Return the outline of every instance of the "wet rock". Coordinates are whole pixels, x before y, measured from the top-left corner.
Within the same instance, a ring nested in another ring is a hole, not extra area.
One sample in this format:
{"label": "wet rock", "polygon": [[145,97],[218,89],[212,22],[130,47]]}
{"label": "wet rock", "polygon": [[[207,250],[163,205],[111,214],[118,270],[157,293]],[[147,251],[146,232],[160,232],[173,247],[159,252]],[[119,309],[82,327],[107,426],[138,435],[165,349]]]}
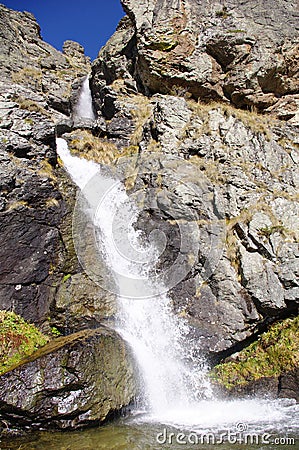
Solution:
{"label": "wet rock", "polygon": [[245,384],[236,386],[228,390],[222,387],[216,386],[216,388],[221,396],[232,398],[239,397],[243,398],[249,396],[251,397],[268,398],[274,399],[279,398],[293,399],[299,402],[298,389],[299,380],[298,375],[298,368],[285,373],[278,377],[263,377]]}
{"label": "wet rock", "polygon": [[292,371],[283,374],[280,378],[279,393],[279,397],[286,398],[295,398],[299,403],[299,369],[298,367]]}
{"label": "wet rock", "polygon": [[69,118],[66,117],[59,121],[55,126],[57,137],[61,137],[63,134],[71,132],[73,128],[73,120]]}
{"label": "wet rock", "polygon": [[136,384],[133,377],[133,367],[130,352],[126,345],[116,333],[103,327],[96,330],[88,330],[71,335],[66,338],[59,338],[44,347],[30,357],[29,361],[0,377],[0,396],[1,418],[13,426],[29,426],[39,428],[52,428],[73,429],[103,423],[110,415],[118,412],[132,401],[136,393]]}
{"label": "wet rock", "polygon": [[63,277],[55,296],[55,305],[54,312],[51,323],[61,330],[68,333],[87,328],[97,327],[106,320],[113,318],[116,312],[116,300],[113,295],[103,290],[84,274],[70,274]]}
{"label": "wet rock", "polygon": [[252,397],[267,398],[274,399],[278,397],[279,389],[279,377],[264,377],[257,380],[252,381],[244,385],[240,385],[233,388],[228,391],[220,388],[220,392],[221,392],[223,396],[231,398],[242,397],[240,398],[248,397]]}

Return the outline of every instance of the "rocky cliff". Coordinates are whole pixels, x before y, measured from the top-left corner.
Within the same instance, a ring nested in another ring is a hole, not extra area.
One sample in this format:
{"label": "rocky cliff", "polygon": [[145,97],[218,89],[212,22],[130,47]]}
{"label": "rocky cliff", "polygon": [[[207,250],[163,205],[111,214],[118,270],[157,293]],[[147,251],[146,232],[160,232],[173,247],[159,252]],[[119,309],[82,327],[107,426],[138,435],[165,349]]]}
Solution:
{"label": "rocky cliff", "polygon": [[277,0],[264,2],[234,1],[221,2],[215,1],[178,0],[164,1],[145,0],[141,2],[130,0],[123,0],[122,4],[128,16],[122,23],[118,32],[110,42],[100,53],[98,63],[105,78],[110,83],[119,77],[134,81],[142,92],[149,94],[157,93],[170,94],[188,93],[194,98],[207,102],[213,100],[229,102],[238,107],[267,111],[286,119],[295,118],[298,111],[298,5],[294,2]]}
{"label": "rocky cliff", "polygon": [[[62,54],[41,39],[39,27],[31,13],[16,12],[0,5],[0,42],[1,54],[0,93],[0,219],[1,223],[0,240],[0,309],[14,311],[40,327],[53,338],[51,329],[55,324],[62,334],[72,335],[57,348],[50,346],[50,350],[33,362],[2,376],[1,418],[19,424],[46,421],[48,427],[57,419],[57,426],[73,427],[101,421],[130,402],[135,393],[130,355],[125,345],[118,336],[102,328],[96,332],[81,336],[71,334],[79,330],[97,326],[114,309],[108,296],[103,299],[103,293],[82,271],[76,257],[72,241],[72,211],[75,199],[76,189],[57,162],[56,145],[56,130],[72,124],[73,106],[84,78],[91,69],[90,62],[84,55],[84,49],[77,42],[65,41]],[[87,386],[102,398],[87,404],[81,399],[89,396],[85,391]],[[84,363],[79,376],[75,371],[69,358],[69,353]],[[59,419],[58,397],[66,400],[69,406]],[[111,357],[111,346],[115,346],[118,368],[123,364],[124,370],[122,374],[115,369],[116,360]],[[91,381],[88,363],[91,353],[93,364],[98,364],[97,373],[93,372]],[[117,386],[123,382],[127,385],[116,394]],[[17,381],[21,377],[25,382],[21,387]],[[18,386],[15,398],[10,394]],[[51,405],[47,403],[50,394]],[[57,376],[53,379],[53,369]]]}
{"label": "rocky cliff", "polygon": [[[298,314],[299,273],[298,138],[298,9],[295,2],[280,0],[266,2],[229,0],[225,3],[188,0],[148,0],[142,1],[122,0],[126,16],[92,65],[91,87],[97,119],[94,123],[73,122],[72,109],[83,76],[91,70],[79,44],[66,42],[63,55],[41,40],[38,26],[30,14],[13,12],[1,6],[1,48],[4,55],[1,79],[1,235],[2,241],[0,259],[1,309],[12,309],[45,328],[54,325],[64,334],[99,325],[114,313],[113,297],[90,280],[78,265],[71,238],[71,213],[74,202],[74,187],[58,164],[55,149],[55,131],[67,139],[72,151],[105,164],[113,165],[129,180],[128,191],[143,206],[139,224],[146,236],[158,228],[167,238],[167,245],[161,257],[160,273],[164,274],[175,312],[189,322],[192,339],[214,364],[244,347],[272,322]],[[5,375],[4,384],[14,381],[21,371],[38,373],[41,364],[37,360]],[[19,405],[3,396],[6,418],[15,416],[15,408],[20,408],[19,415],[29,417],[26,404]],[[190,221],[197,224],[183,240],[189,244],[182,249],[181,233]],[[112,411],[134,396],[134,385],[123,401],[111,406]],[[169,276],[179,255],[182,270],[174,271],[174,280]],[[57,420],[54,410],[51,421]]]}
{"label": "rocky cliff", "polygon": [[[92,65],[92,89],[97,110],[107,121],[106,139],[117,147],[114,152],[115,162],[123,155],[136,157],[139,175],[131,192],[147,187],[151,188],[150,198],[143,202],[143,218],[139,221],[148,234],[157,227],[165,233],[169,244],[162,257],[163,263],[171,265],[180,249],[178,221],[188,217],[181,212],[189,210],[198,218],[200,240],[196,263],[190,265],[188,275],[170,291],[177,312],[187,318],[201,347],[216,359],[237,349],[270,321],[296,312],[298,307],[298,104],[298,10],[295,3],[279,1],[269,3],[227,2],[225,6],[217,2],[181,1],[168,2],[123,0],[122,4],[127,14],[112,37]],[[177,156],[183,159],[171,168],[176,183],[170,182],[169,159]],[[146,154],[155,151],[154,159]]]}

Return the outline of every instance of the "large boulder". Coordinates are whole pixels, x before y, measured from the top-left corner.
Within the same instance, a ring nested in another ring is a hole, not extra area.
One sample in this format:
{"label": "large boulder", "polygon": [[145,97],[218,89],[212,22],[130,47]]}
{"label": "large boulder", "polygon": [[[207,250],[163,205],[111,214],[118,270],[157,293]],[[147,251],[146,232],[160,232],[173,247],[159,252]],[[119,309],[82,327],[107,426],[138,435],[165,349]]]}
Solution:
{"label": "large boulder", "polygon": [[59,338],[44,347],[35,354],[26,362],[0,377],[0,397],[1,419],[12,426],[23,426],[27,425],[40,428],[54,428],[70,429],[102,423],[114,413],[118,413],[122,408],[130,404],[136,394],[136,382],[133,375],[134,371],[130,352],[125,344],[115,332],[102,327],[96,330],[86,330],[67,337]]}

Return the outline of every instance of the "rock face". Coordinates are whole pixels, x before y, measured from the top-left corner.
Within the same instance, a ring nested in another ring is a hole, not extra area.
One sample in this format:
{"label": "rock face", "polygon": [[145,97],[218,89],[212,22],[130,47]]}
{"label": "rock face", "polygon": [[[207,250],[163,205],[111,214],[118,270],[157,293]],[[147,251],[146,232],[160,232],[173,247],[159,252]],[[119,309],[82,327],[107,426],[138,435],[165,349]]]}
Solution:
{"label": "rock face", "polygon": [[116,333],[102,328],[92,331],[80,332],[66,338],[59,338],[53,343],[46,346],[36,355],[35,359],[7,373],[0,378],[1,393],[0,398],[1,417],[11,425],[29,425],[33,427],[75,428],[101,423],[132,401],[136,392],[136,384],[133,377],[133,368],[128,350]]}
{"label": "rock face", "polygon": [[[134,196],[146,188],[152,188],[148,199],[142,200],[143,213],[139,224],[147,234],[158,227],[167,237],[168,246],[161,257],[161,267],[170,266],[180,252],[179,223],[189,209],[198,219],[199,247],[197,260],[183,280],[169,291],[177,313],[187,318],[200,347],[215,361],[237,350],[253,335],[275,319],[297,313],[298,309],[298,159],[298,12],[295,3],[276,0],[274,9],[273,2],[229,2],[224,6],[217,2],[179,1],[169,2],[122,0],[127,15],[121,22],[116,32],[93,63],[91,84],[97,113],[108,119],[107,140],[116,144],[121,155],[136,156],[139,174],[131,191]],[[186,162],[171,170],[178,186],[169,181],[169,158],[180,156]],[[155,155],[149,163],[146,155],[153,150]],[[189,265],[187,255],[183,264]],[[115,164],[119,155],[115,152]]]}
{"label": "rock face", "polygon": [[97,67],[101,67],[109,84],[121,75],[128,80],[135,80],[139,89],[146,93],[186,93],[206,101],[213,99],[232,102],[236,106],[276,112],[281,118],[292,119],[298,123],[298,94],[298,65],[298,9],[296,3],[283,0],[260,2],[241,2],[230,0],[223,4],[217,1],[181,0],[164,1],[156,0],[145,0],[141,2],[133,0],[121,0],[129,18],[123,21],[118,31],[105,49],[100,52]]}
{"label": "rock face", "polygon": [[[31,14],[16,12],[0,6],[1,35],[0,40],[2,69],[0,76],[1,93],[0,108],[0,128],[1,132],[0,147],[1,172],[0,177],[1,252],[0,259],[0,308],[14,310],[28,320],[41,324],[51,317],[57,288],[63,277],[73,275],[80,271],[71,240],[71,218],[75,195],[75,189],[57,163],[55,136],[55,127],[70,120],[72,102],[83,78],[90,69],[89,59],[85,57],[83,47],[73,41],[66,41],[64,45],[64,53],[59,52],[41,39],[38,25]],[[95,312],[94,297],[90,293],[90,308]],[[88,282],[86,282],[85,306],[88,302]],[[68,326],[68,331],[75,331],[70,320]],[[94,291],[95,287],[89,286],[89,290]],[[61,303],[58,310],[61,314]],[[57,293],[61,297],[61,289]],[[82,278],[81,287],[84,283]]]}
{"label": "rock face", "polygon": [[[1,50],[0,97],[0,229],[0,309],[12,310],[40,326],[47,334],[54,325],[65,335],[79,330],[98,327],[102,321],[113,314],[113,299],[103,296],[101,289],[84,275],[76,257],[72,239],[72,212],[77,190],[57,161],[55,136],[57,131],[72,129],[72,104],[76,99],[83,79],[90,70],[90,61],[84,55],[84,49],[77,43],[70,41],[65,42],[62,54],[41,39],[39,28],[32,14],[16,12],[0,5],[0,46]],[[116,334],[103,329],[63,337],[57,348],[44,349],[45,353],[33,361],[18,368],[1,378],[2,395],[0,402],[0,416],[12,424],[20,426],[29,425],[72,428],[90,423],[102,423],[112,412],[117,411],[132,400],[134,393],[130,357],[124,344]]]}
{"label": "rock face", "polygon": [[299,386],[298,367],[295,370],[287,372],[278,377],[264,377],[241,386],[237,386],[228,391],[223,388],[220,391],[220,395],[231,398],[251,396],[273,398],[283,398],[294,399],[299,403]]}

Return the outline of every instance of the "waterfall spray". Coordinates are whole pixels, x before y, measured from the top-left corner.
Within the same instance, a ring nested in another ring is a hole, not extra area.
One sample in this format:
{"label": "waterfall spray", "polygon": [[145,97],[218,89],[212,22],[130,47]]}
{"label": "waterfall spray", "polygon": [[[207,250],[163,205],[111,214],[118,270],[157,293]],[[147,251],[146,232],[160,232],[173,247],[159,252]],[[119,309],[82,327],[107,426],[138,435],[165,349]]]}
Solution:
{"label": "waterfall spray", "polygon": [[[144,406],[147,412],[145,420],[152,420],[162,423],[190,427],[195,431],[204,427],[221,427],[239,423],[244,424],[249,423],[258,424],[287,423],[289,417],[296,414],[297,410],[293,402],[287,401],[245,400],[221,401],[211,398],[211,388],[205,376],[206,371],[202,361],[191,359],[195,349],[194,344],[188,337],[189,329],[187,322],[173,313],[170,300],[162,282],[157,286],[151,279],[150,264],[156,253],[155,243],[144,242],[142,235],[135,228],[139,212],[134,202],[127,194],[125,187],[121,180],[104,171],[102,166],[70,154],[66,142],[62,139],[57,139],[57,151],[71,177],[81,190],[81,202],[78,213],[89,214],[92,219],[97,242],[101,249],[105,264],[113,275],[115,287],[111,288],[118,296],[118,311],[115,328],[131,346],[144,382],[143,387]],[[92,110],[88,78],[83,85],[77,108],[78,117],[83,117]],[[140,289],[143,284],[146,295],[140,295]]]}

